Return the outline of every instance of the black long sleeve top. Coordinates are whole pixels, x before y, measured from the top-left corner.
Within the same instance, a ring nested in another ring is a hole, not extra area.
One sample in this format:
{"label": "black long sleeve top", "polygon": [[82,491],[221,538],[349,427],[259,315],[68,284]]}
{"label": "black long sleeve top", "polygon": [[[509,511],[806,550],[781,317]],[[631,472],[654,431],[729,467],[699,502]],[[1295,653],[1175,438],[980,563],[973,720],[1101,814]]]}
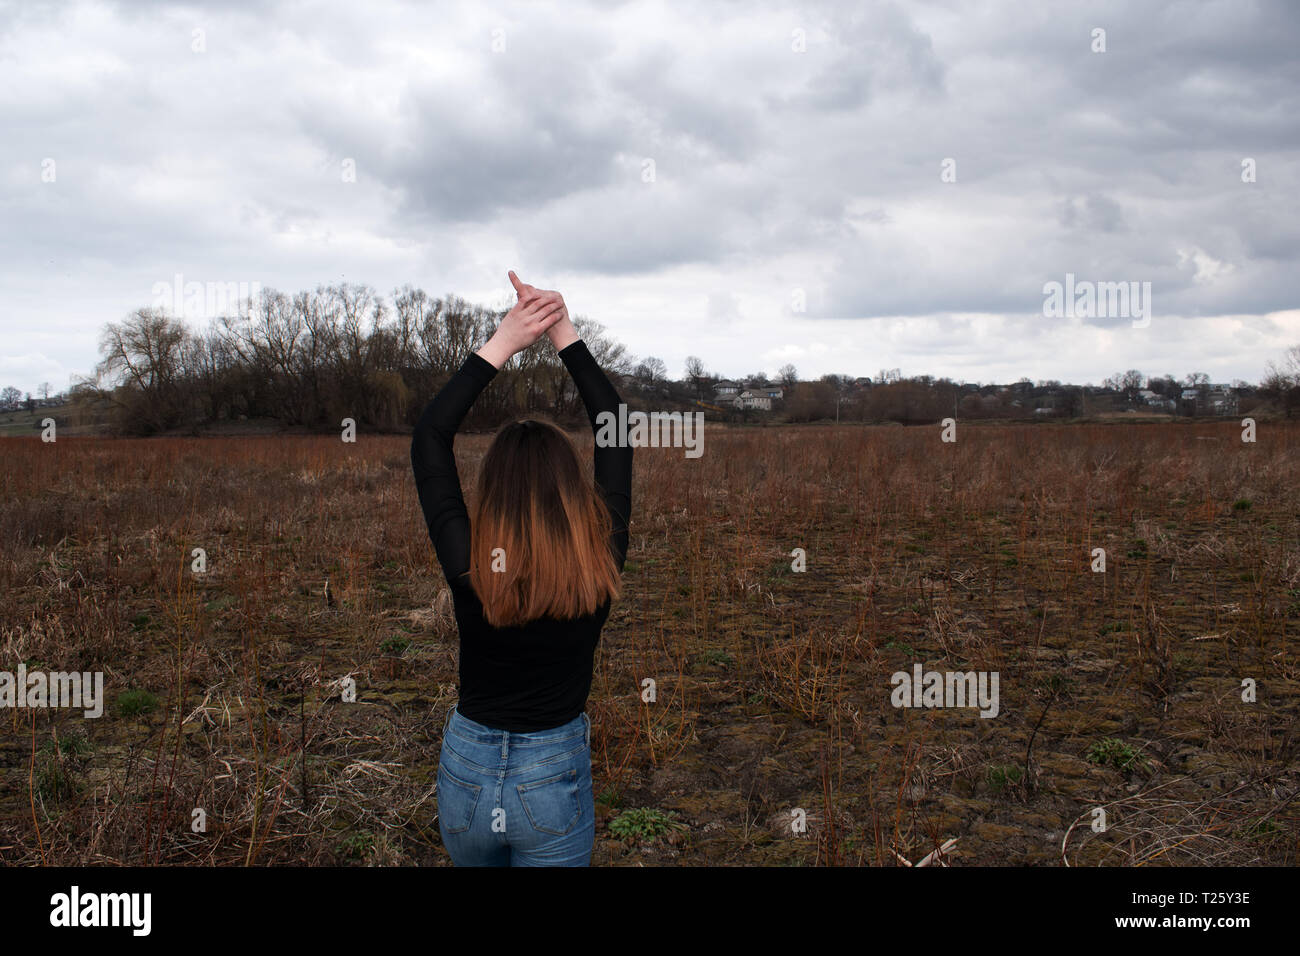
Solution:
{"label": "black long sleeve top", "polygon": [[[543,617],[517,627],[495,628],[484,619],[482,605],[469,582],[470,524],[453,452],[454,437],[469,409],[499,370],[473,352],[425,409],[415,429],[410,452],[419,498],[431,539],[451,591],[460,637],[458,712],[469,719],[495,729],[522,733],[551,729],[575,719],[584,711],[590,690],[595,648],[611,607],[608,600],[591,614],[567,621]],[[632,448],[596,444],[594,455],[595,481],[611,517],[610,547],[621,573],[626,558],[631,500]],[[617,414],[621,398],[581,339],[558,352],[583,400],[594,435],[601,411]]]}

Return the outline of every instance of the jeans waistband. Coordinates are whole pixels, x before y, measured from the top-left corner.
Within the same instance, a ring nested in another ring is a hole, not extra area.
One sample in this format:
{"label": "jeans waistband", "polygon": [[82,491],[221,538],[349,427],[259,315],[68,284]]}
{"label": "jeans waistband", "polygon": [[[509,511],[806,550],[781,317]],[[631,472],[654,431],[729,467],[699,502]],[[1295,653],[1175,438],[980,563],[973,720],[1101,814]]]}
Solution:
{"label": "jeans waistband", "polygon": [[468,741],[485,744],[499,744],[507,740],[517,745],[538,744],[554,744],[582,735],[590,745],[590,719],[585,712],[566,724],[542,731],[530,732],[512,732],[490,728],[463,716],[453,706],[444,725],[444,734],[451,733]]}

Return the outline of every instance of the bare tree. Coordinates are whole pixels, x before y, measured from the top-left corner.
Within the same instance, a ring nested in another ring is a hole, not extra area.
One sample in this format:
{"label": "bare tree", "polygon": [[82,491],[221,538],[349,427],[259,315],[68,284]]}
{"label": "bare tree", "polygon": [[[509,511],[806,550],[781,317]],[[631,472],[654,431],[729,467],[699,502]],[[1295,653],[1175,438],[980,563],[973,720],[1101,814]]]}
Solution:
{"label": "bare tree", "polygon": [[685,375],[687,380],[693,383],[697,398],[704,397],[703,382],[707,374],[703,360],[696,356],[687,356],[685,363]]}
{"label": "bare tree", "polygon": [[99,372],[117,385],[110,397],[126,418],[151,430],[160,430],[176,424],[181,414],[181,380],[184,373],[184,346],[190,333],[185,325],[160,310],[141,308],[120,323],[108,323],[101,339],[100,350],[103,357],[97,367]]}
{"label": "bare tree", "polygon": [[1287,418],[1291,418],[1300,407],[1300,343],[1287,348],[1280,365],[1271,361],[1267,364],[1267,372],[1261,384],[1261,392],[1268,397],[1278,399]]}
{"label": "bare tree", "polygon": [[643,386],[649,387],[663,381],[667,374],[667,365],[660,359],[653,356],[648,356],[636,365],[635,376]]}

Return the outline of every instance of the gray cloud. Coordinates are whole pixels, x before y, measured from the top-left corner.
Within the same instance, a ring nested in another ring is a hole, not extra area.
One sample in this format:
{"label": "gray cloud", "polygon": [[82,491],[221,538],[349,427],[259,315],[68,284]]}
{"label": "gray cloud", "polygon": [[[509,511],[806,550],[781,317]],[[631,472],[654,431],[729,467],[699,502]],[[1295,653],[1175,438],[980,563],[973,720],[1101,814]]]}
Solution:
{"label": "gray cloud", "polygon": [[[936,374],[993,374],[1010,352],[1060,378],[1095,379],[1115,368],[1192,361],[1208,339],[1203,322],[1248,316],[1251,330],[1215,340],[1214,360],[1234,375],[1254,378],[1300,328],[1299,248],[1300,8],[1280,0],[1249,5],[1111,2],[1039,5],[953,2],[909,4],[579,5],[545,11],[532,4],[197,4],[181,7],[56,3],[0,6],[0,279],[7,290],[0,386],[89,370],[101,325],[149,302],[149,287],[174,275],[298,288],[345,277],[386,291],[405,282],[487,298],[511,266],[550,276],[622,339],[677,366],[694,348],[722,372],[751,371],[772,357],[801,355],[804,374],[902,365]],[[1151,281],[1165,353],[1126,333],[1122,316],[1087,321],[1106,338],[1065,356],[1042,316],[1043,285],[1071,273],[1095,281]],[[1019,338],[1000,345],[958,315],[993,315]],[[890,338],[836,345],[892,316]],[[1106,29],[1106,53],[1091,52],[1091,30]],[[791,313],[792,291],[806,293],[807,312]],[[1258,181],[1242,183],[1242,162],[1254,160]],[[955,162],[956,182],[941,181],[945,159]],[[57,181],[41,182],[46,160],[55,161]],[[907,321],[935,343],[907,335]]]}

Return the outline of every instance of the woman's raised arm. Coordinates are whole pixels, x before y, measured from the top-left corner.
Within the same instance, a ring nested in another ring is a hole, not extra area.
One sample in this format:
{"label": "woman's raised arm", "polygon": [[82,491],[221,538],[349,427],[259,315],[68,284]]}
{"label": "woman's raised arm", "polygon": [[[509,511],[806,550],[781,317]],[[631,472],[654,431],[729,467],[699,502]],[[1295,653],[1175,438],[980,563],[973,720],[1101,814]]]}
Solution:
{"label": "woman's raised arm", "polygon": [[454,438],[467,412],[499,369],[475,352],[469,356],[455,374],[426,407],[415,428],[411,446],[411,458],[418,495],[430,537],[449,584],[457,585],[469,568],[469,524],[453,450]]}
{"label": "woman's raised arm", "polygon": [[[630,445],[621,443],[605,446],[596,440],[594,455],[595,480],[611,516],[612,526],[610,545],[620,572],[624,565],[629,542],[633,449]],[[591,354],[586,344],[575,334],[575,340],[561,349],[559,355],[573,379],[586,408],[594,438],[598,432],[597,417],[604,411],[618,419],[621,399],[609,379]]]}
{"label": "woman's raised arm", "polygon": [[453,451],[454,437],[474,401],[511,356],[532,344],[560,318],[562,305],[550,299],[519,303],[507,313],[487,344],[471,355],[428,405],[415,428],[411,448],[411,460],[421,506],[434,547],[449,584],[456,586],[469,570],[470,542],[468,517]]}

